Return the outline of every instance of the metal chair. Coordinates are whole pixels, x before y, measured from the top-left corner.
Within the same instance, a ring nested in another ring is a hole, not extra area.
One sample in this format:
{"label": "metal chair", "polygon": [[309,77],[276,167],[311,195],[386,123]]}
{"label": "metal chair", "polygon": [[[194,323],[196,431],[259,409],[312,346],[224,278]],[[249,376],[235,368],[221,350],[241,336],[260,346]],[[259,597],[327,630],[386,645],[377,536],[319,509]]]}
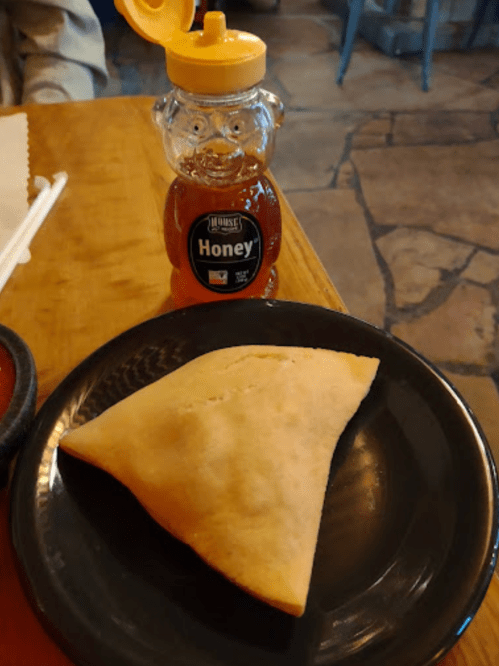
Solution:
{"label": "metal chair", "polygon": [[[422,90],[426,92],[429,88],[429,83],[431,75],[432,57],[439,14],[439,0],[427,0],[423,31],[422,60]],[[357,34],[359,21],[364,7],[364,0],[351,0],[347,20],[344,22],[340,48],[340,62],[336,82],[341,85],[349,65],[355,39]],[[385,13],[392,16],[398,7],[398,0],[388,0],[385,5]]]}
{"label": "metal chair", "polygon": [[492,0],[479,0],[476,5],[473,20],[471,32],[467,44],[467,48],[472,48],[474,42],[477,34],[482,25],[484,21],[490,4],[491,4]]}

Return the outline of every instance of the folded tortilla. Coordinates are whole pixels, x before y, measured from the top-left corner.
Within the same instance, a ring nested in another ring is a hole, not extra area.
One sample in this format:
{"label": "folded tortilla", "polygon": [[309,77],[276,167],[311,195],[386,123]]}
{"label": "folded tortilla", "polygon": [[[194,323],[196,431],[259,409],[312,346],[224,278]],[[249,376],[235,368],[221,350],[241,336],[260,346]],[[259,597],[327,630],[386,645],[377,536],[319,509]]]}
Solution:
{"label": "folded tortilla", "polygon": [[269,346],[244,346],[221,349],[201,356],[108,409],[98,417],[61,438],[60,445],[67,452],[106,471],[126,485],[155,520],[176,537],[189,545],[210,565],[252,595],[292,615],[300,616],[305,608],[331,460],[338,439],[369,390],[380,362],[376,359],[319,349]]}

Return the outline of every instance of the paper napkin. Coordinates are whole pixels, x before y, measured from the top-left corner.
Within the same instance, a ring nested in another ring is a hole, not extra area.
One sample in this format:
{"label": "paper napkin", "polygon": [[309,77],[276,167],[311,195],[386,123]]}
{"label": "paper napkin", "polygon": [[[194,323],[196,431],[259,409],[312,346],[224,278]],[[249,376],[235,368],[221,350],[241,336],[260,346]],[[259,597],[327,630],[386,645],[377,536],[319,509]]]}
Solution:
{"label": "paper napkin", "polygon": [[[29,163],[28,140],[28,121],[26,113],[17,113],[13,115],[0,117],[0,149],[2,153],[0,175],[0,264],[3,259],[2,253],[6,245],[29,211],[28,196]],[[20,261],[28,261],[29,256],[29,250],[24,253]]]}

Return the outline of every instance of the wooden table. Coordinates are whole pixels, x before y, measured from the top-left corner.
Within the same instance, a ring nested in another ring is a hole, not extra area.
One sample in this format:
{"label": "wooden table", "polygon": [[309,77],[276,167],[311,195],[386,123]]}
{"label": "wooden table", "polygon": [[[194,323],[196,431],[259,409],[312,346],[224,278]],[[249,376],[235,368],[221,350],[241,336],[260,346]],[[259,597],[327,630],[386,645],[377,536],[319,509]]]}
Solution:
{"label": "wooden table", "polygon": [[[152,98],[115,98],[88,102],[6,109],[2,114],[26,111],[29,121],[31,174],[49,177],[62,169],[70,175],[67,187],[31,245],[32,259],[28,264],[18,266],[0,296],[0,321],[21,335],[33,351],[39,378],[39,406],[69,371],[102,343],[140,322],[168,309],[170,267],[164,248],[162,217],[165,195],[174,174],[165,164],[159,136],[151,122]],[[8,528],[8,491],[1,491],[0,498],[0,653],[2,666],[67,666],[71,663],[41,628],[22,592],[15,568]],[[346,309],[284,198],[281,198],[283,217],[283,245],[279,260],[280,288],[278,297],[342,310]],[[497,666],[499,662],[499,580],[495,575],[481,609],[455,648],[443,661],[441,666]]]}

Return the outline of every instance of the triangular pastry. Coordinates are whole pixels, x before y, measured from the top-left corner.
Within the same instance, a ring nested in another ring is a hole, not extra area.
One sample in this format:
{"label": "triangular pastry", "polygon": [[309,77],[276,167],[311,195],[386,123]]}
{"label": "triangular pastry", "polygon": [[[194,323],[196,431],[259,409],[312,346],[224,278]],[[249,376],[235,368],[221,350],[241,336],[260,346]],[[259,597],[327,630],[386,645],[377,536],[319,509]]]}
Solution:
{"label": "triangular pastry", "polygon": [[197,358],[118,403],[93,420],[60,439],[62,449],[105,470],[127,486],[157,522],[196,551],[210,565],[251,594],[296,617],[304,613],[331,459],[338,439],[369,390],[380,361],[338,352],[308,348],[265,346],[240,346],[213,351]]}

